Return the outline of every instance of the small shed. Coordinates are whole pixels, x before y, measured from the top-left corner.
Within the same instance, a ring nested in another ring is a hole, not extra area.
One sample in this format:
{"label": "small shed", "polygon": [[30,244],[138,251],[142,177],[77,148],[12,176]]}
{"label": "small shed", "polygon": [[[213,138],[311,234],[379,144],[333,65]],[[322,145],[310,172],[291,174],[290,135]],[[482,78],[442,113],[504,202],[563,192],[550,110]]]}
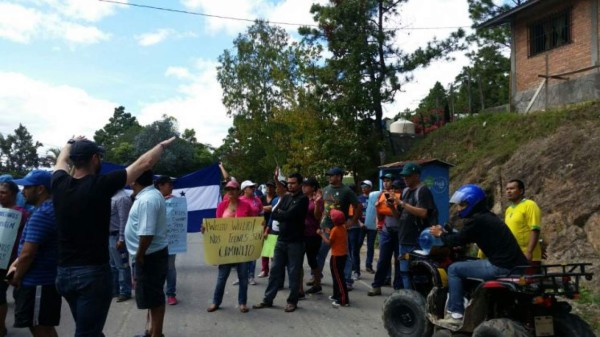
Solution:
{"label": "small shed", "polygon": [[[449,170],[453,165],[437,159],[423,159],[421,160],[396,162],[383,165],[379,167],[379,177],[386,173],[392,173],[397,179],[401,179],[400,174],[405,164],[409,162],[414,162],[420,165],[422,169],[421,176],[421,180],[432,192],[439,214],[439,223],[443,224],[449,221],[449,201],[450,197],[449,190]],[[382,186],[381,180],[379,185]]]}

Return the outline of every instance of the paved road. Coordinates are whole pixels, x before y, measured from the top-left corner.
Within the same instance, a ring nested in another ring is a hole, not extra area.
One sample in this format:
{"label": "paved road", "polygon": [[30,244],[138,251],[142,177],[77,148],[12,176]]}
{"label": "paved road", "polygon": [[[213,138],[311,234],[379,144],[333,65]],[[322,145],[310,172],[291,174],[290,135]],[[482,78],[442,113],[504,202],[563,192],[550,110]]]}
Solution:
{"label": "paved road", "polygon": [[[332,308],[328,296],[332,294],[330,274],[326,271],[323,294],[314,295],[299,303],[298,311],[286,314],[283,310],[288,293],[287,290],[280,291],[274,302],[275,308],[256,310],[251,309],[249,313],[243,314],[237,308],[237,286],[232,286],[231,282],[235,279],[235,272],[230,277],[221,309],[213,313],[206,313],[206,307],[210,304],[217,274],[217,268],[204,264],[202,238],[201,234],[189,234],[188,239],[188,253],[178,255],[176,262],[178,274],[178,305],[167,307],[164,334],[168,337],[208,336],[270,337],[319,336],[357,336],[380,337],[388,336],[381,321],[381,309],[385,297],[368,297],[367,292],[373,276],[369,274],[363,274],[363,278],[355,283],[355,290],[349,293],[351,306],[346,308]],[[135,336],[143,331],[145,320],[145,312],[136,308],[134,300],[121,303],[113,302],[104,332],[107,337]],[[59,336],[73,336],[74,330],[73,321],[67,304],[63,302],[61,325],[57,330]],[[267,279],[257,279],[258,285],[249,287],[248,302],[249,306],[261,301],[267,283]],[[7,321],[10,337],[30,336],[28,329],[11,329],[14,319],[13,311],[14,305],[9,290],[9,310]],[[391,288],[383,288],[384,295],[391,293]],[[305,272],[310,269],[305,264]],[[261,266],[258,262],[257,273]]]}

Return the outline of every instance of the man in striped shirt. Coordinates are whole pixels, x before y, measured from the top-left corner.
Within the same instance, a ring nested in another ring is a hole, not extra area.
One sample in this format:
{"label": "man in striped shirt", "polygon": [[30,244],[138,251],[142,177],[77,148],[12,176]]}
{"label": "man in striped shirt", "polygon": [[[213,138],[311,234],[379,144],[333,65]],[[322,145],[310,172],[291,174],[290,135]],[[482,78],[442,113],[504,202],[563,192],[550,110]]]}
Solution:
{"label": "man in striped shirt", "polygon": [[17,260],[12,264],[7,277],[15,288],[15,327],[28,327],[33,336],[57,336],[55,328],[60,323],[61,297],[56,290],[55,283],[57,268],[58,252],[57,228],[53,204],[50,192],[51,172],[36,169],[22,179],[14,181],[18,184],[24,186],[23,193],[28,203],[35,205],[35,209],[24,228],[19,245]]}

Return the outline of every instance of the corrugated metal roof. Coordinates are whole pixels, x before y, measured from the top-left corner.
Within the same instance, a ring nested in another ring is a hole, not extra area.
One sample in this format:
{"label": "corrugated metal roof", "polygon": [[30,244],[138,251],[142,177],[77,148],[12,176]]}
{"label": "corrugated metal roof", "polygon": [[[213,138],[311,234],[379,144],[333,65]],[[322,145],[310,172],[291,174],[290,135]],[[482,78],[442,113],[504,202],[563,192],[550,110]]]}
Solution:
{"label": "corrugated metal roof", "polygon": [[410,162],[414,162],[421,166],[424,166],[432,164],[437,164],[444,165],[450,167],[454,167],[454,165],[440,160],[438,159],[422,159],[418,160],[410,160],[391,163],[385,164],[381,166],[379,166],[380,169],[401,167]]}

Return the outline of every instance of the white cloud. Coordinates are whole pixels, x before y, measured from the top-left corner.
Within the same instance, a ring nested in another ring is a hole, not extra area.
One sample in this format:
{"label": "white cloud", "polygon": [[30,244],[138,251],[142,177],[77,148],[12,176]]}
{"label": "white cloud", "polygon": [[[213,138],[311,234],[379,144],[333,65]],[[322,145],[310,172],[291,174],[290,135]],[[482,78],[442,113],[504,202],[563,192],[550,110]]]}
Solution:
{"label": "white cloud", "polygon": [[[459,28],[415,29],[416,28],[454,27],[470,26],[472,23],[468,16],[468,5],[466,1],[460,0],[411,0],[400,7],[400,18],[392,26],[406,28],[397,31],[396,45],[405,52],[409,53],[425,45],[435,37],[441,41]],[[416,70],[412,81],[403,85],[402,91],[396,94],[395,102],[385,107],[385,116],[392,117],[407,108],[412,109],[416,108],[421,100],[427,95],[437,80],[446,88],[452,82],[463,66],[468,65],[468,59],[461,53],[454,53],[455,60],[451,61],[442,60],[436,61],[426,68]]]}
{"label": "white cloud", "polygon": [[101,41],[109,40],[110,36],[109,34],[103,32],[97,28],[92,26],[86,26],[75,23],[65,22],[58,26],[57,36],[59,32],[67,41],[78,44],[92,44],[97,43]]}
{"label": "white cloud", "polygon": [[83,1],[71,0],[65,2],[52,0],[36,1],[29,6],[13,3],[0,3],[0,37],[19,43],[29,43],[35,39],[65,40],[73,44],[91,44],[110,39],[110,35],[91,25],[84,23],[79,23],[78,20],[89,21],[96,21],[107,15],[112,14],[113,10],[111,6],[104,9],[97,4],[101,2],[87,0]]}
{"label": "white cloud", "polygon": [[[48,2],[63,15],[69,18],[91,22],[97,22],[106,17],[114,14],[117,7],[123,8],[127,6],[95,0],[59,0],[61,1],[52,0]],[[119,0],[119,2],[127,3],[127,0]]]}
{"label": "white cloud", "polygon": [[157,44],[165,40],[175,32],[171,29],[159,29],[156,31],[151,33],[147,33],[136,36],[136,40],[137,40],[139,45],[144,46],[149,46]]}
{"label": "white cloud", "polygon": [[20,123],[24,125],[32,135],[34,140],[42,142],[45,148],[52,147],[61,147],[72,135],[84,135],[91,139],[95,131],[103,127],[111,116],[116,104],[108,101],[95,98],[80,89],[65,85],[53,85],[36,80],[21,74],[10,72],[0,72],[0,109],[3,113],[0,122],[0,133],[4,134],[13,133]]}
{"label": "white cloud", "polygon": [[210,60],[201,59],[195,62],[194,70],[178,67],[171,67],[167,70],[166,75],[185,74],[181,78],[189,79],[177,89],[180,95],[164,101],[143,103],[138,118],[142,124],[147,124],[160,119],[164,115],[173,116],[179,121],[180,131],[187,128],[191,128],[195,130],[199,142],[220,146],[232,122],[226,115],[226,111],[221,101],[222,91],[216,77],[216,67],[218,63]]}
{"label": "white cloud", "polygon": [[42,21],[42,14],[35,10],[9,3],[0,3],[0,37],[19,43],[28,43],[32,37],[38,31],[40,22]]}
{"label": "white cloud", "polygon": [[135,38],[140,46],[150,46],[155,45],[161,43],[165,41],[169,38],[179,39],[186,38],[192,38],[198,36],[193,32],[185,32],[181,33],[172,29],[162,28],[156,30],[156,31],[135,36]]}
{"label": "white cloud", "polygon": [[[257,14],[267,12],[269,6],[262,0],[229,0],[225,1],[205,0],[181,0],[184,7],[190,10],[200,11],[210,15],[231,17],[235,18],[252,20],[261,18],[266,20],[266,16]],[[205,17],[205,29],[210,34],[216,34],[223,31],[229,35],[234,35],[242,31],[247,27],[253,23],[249,21],[234,20],[219,18]]]}
{"label": "white cloud", "polygon": [[191,74],[187,68],[179,67],[175,67],[171,66],[173,67],[168,67],[165,73],[165,76],[169,77],[173,77],[181,79],[190,79],[192,75]]}

